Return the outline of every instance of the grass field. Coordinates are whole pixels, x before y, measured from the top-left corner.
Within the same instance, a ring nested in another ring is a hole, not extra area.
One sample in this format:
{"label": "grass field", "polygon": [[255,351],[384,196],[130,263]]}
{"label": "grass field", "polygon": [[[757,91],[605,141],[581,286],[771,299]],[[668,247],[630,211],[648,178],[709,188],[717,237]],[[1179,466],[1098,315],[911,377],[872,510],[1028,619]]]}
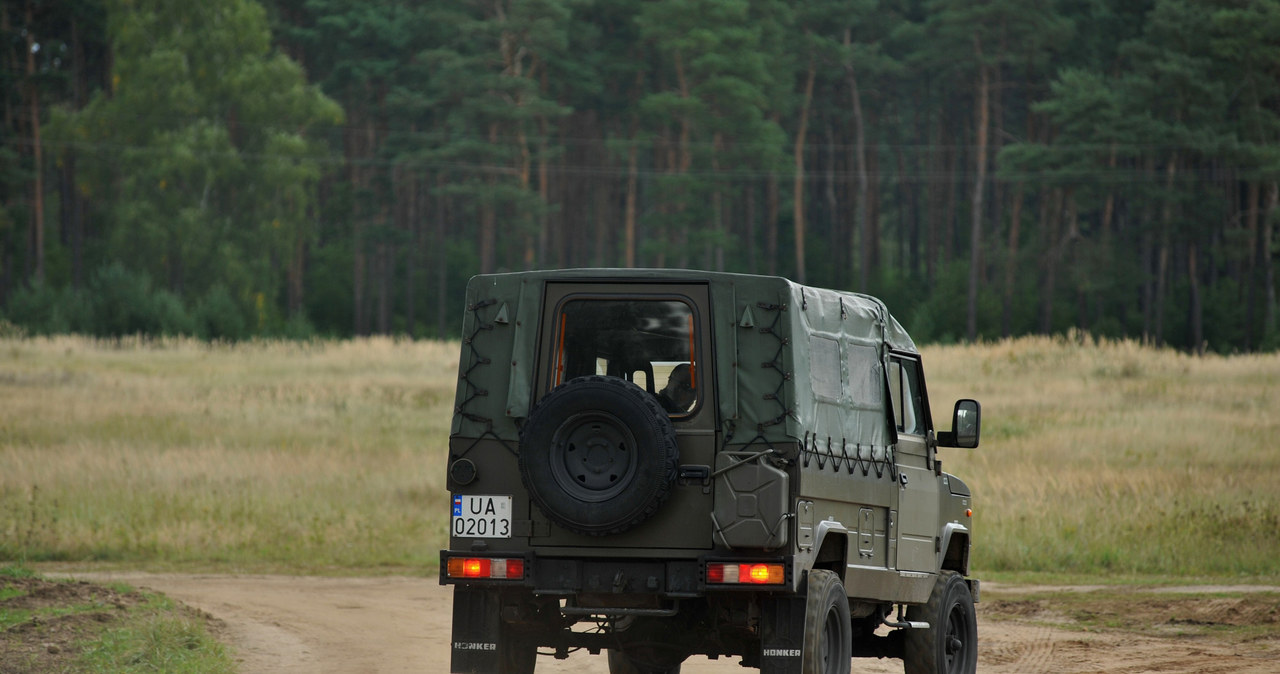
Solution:
{"label": "grass field", "polygon": [[[432,572],[448,526],[444,460],[454,392],[457,344],[383,339],[331,342],[212,345],[188,340],[114,343],[67,337],[0,341],[0,561],[96,561],[159,568],[310,572]],[[923,355],[936,416],[943,417],[957,397],[976,397],[984,403],[984,441],[978,450],[943,449],[943,464],[975,488],[975,529],[974,572],[1280,579],[1280,454],[1274,447],[1280,427],[1280,355],[1197,358],[1126,342],[1096,344],[1088,340],[1031,338],[993,344],[926,348]]]}

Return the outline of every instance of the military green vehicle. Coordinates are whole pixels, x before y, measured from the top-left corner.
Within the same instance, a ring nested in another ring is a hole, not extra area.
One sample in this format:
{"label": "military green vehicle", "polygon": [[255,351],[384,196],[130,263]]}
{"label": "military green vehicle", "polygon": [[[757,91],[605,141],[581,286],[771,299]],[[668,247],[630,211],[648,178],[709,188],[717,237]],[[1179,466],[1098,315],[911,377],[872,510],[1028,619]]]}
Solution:
{"label": "military green vehicle", "polygon": [[581,269],[476,276],[469,284],[447,470],[452,506],[450,546],[440,554],[440,582],[454,586],[451,672],[533,672],[538,656],[564,658],[577,649],[606,654],[611,673],[677,672],[689,655],[740,656],[742,665],[770,673],[849,673],[853,656],[902,658],[907,674],[973,673],[976,669],[978,580],[968,578],[972,506],[970,488],[941,468],[937,447],[977,447],[981,408],[973,399],[956,402],[949,431],[935,431],[919,352],[882,302],[869,296],[801,286],[782,278],[693,271]]}

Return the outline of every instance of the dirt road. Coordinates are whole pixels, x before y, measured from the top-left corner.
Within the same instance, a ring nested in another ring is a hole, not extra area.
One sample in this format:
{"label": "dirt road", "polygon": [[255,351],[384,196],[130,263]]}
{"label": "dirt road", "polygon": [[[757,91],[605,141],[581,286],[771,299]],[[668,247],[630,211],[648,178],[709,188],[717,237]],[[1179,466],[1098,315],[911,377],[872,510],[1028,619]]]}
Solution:
{"label": "dirt road", "polygon": [[[225,623],[224,637],[236,650],[244,673],[363,673],[448,672],[452,591],[424,578],[328,578],[308,577],[150,574],[128,572],[70,574],[77,578],[99,582],[117,581],[155,590],[208,613]],[[1019,588],[984,587],[983,602],[979,604],[980,672],[1000,674],[1108,672],[1274,674],[1280,671],[1280,641],[1270,637],[1225,640],[1201,636],[1192,638],[1169,636],[1144,636],[1122,631],[1093,632],[1067,628],[1070,624],[1043,602],[1002,599]],[[1222,620],[1224,625],[1280,622],[1280,602],[1268,601],[1209,605],[1188,620]],[[540,657],[536,669],[541,673],[607,673],[606,659],[580,652],[563,661]],[[736,658],[714,661],[695,656],[682,669],[687,674],[744,673]],[[899,660],[854,660],[854,672],[896,674],[903,670]],[[1158,611],[1166,602],[1136,602],[1146,611]]]}

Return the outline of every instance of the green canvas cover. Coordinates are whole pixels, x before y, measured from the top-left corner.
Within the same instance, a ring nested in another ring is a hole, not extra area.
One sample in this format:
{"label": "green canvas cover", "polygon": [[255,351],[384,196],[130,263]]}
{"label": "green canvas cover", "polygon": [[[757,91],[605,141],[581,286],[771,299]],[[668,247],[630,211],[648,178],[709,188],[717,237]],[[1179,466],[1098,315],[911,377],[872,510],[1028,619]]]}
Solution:
{"label": "green canvas cover", "polygon": [[783,278],[685,270],[578,269],[479,275],[469,282],[452,435],[466,437],[494,436],[508,442],[518,439],[518,421],[527,416],[532,403],[539,324],[545,282],[671,282],[709,285],[709,322],[713,329],[719,414],[731,443],[744,444],[758,438],[771,443],[798,441],[885,448],[890,442],[885,411],[884,374],[889,350],[916,352],[915,344],[879,300],[865,295],[803,286]]}

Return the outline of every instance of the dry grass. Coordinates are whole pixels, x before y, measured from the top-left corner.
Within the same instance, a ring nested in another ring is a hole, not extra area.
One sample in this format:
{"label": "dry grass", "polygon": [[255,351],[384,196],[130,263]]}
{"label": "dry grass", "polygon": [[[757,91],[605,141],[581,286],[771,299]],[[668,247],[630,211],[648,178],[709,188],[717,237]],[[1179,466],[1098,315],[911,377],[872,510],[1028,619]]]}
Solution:
{"label": "dry grass", "polygon": [[930,348],[925,355],[934,406],[968,395],[984,402],[984,442],[978,450],[943,450],[947,469],[965,478],[975,491],[975,564],[985,569],[1061,572],[1274,577],[1280,572],[1280,489],[1280,455],[1273,446],[1280,429],[1280,354],[1195,357],[1127,342],[1096,342],[1076,336],[1069,338],[1029,338],[991,344]]}
{"label": "dry grass", "polygon": [[232,347],[186,341],[116,344],[73,338],[0,342],[0,558],[115,560],[320,568],[331,566],[419,566],[432,564],[446,529],[442,462],[451,418],[457,344],[378,339],[347,342],[246,344]]}
{"label": "dry grass", "polygon": [[[376,339],[339,342],[212,345],[186,340],[121,344],[74,338],[0,340],[0,560],[104,560],[160,566],[306,570],[433,568],[447,528],[444,459],[456,377],[457,344]],[[936,416],[942,418],[957,397],[976,397],[984,403],[984,442],[978,450],[942,450],[945,467],[968,481],[976,493],[974,562],[978,573],[1029,570],[1061,572],[1276,577],[1280,548],[1280,455],[1272,445],[1280,426],[1280,355],[1196,358],[1132,344],[1032,338],[993,344],[927,348],[924,355]]]}

